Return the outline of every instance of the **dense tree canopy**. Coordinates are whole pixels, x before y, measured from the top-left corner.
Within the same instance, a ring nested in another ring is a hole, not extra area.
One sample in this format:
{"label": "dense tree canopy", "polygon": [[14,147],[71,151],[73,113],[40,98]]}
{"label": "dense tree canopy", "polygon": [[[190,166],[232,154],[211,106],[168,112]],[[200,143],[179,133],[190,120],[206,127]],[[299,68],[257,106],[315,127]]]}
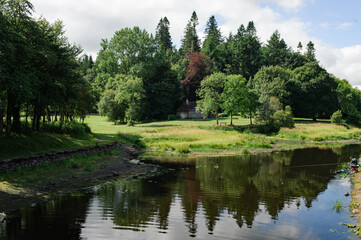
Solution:
{"label": "dense tree canopy", "polygon": [[[51,23],[44,19],[35,19],[31,18],[32,6],[29,1],[3,0],[0,4],[0,19],[1,23],[0,50],[0,97],[1,101],[0,112],[0,132],[5,126],[7,134],[21,131],[20,116],[24,112],[27,121],[29,116],[31,116],[33,130],[40,130],[41,117],[43,116],[43,123],[50,120],[51,114],[59,114],[62,123],[66,118],[71,119],[76,116],[84,118],[93,102],[89,84],[81,75],[78,57],[82,50],[78,46],[69,44],[64,33],[62,22],[58,21]],[[4,124],[3,116],[7,116]]]}
{"label": "dense tree canopy", "polygon": [[78,117],[84,118],[89,111],[98,111],[113,121],[130,122],[141,120],[165,119],[171,114],[175,114],[177,108],[185,99],[198,102],[198,110],[204,113],[209,112],[217,115],[220,111],[262,119],[273,119],[275,112],[279,120],[289,119],[293,112],[296,117],[329,118],[338,108],[347,122],[361,126],[361,93],[345,80],[338,80],[321,67],[317,60],[315,45],[310,41],[303,50],[302,42],[298,44],[296,51],[289,47],[276,29],[266,43],[261,43],[253,21],[249,21],[246,27],[242,23],[235,34],[229,33],[228,38],[223,37],[215,16],[211,16],[206,24],[204,42],[200,41],[197,31],[198,17],[194,11],[185,28],[180,48],[173,47],[170,32],[170,22],[167,17],[162,17],[155,29],[155,36],[138,27],[120,29],[116,31],[111,39],[103,39],[100,43],[100,49],[95,60],[89,55],[80,55],[82,51],[79,46],[69,43],[65,35],[64,27],[61,21],[50,23],[44,18],[35,19],[30,16],[34,8],[28,0],[2,0],[0,4],[0,133],[21,132],[21,115],[25,115],[26,125],[30,118],[33,130],[41,130],[41,124],[53,119],[63,122]]}

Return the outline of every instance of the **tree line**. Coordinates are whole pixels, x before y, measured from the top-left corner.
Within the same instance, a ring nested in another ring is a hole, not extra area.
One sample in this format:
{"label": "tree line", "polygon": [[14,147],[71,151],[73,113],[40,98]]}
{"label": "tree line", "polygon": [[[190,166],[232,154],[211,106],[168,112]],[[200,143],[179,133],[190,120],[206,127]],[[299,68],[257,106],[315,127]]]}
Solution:
{"label": "tree line", "polygon": [[[24,124],[36,132],[41,129],[41,123],[52,121],[59,121],[61,126],[66,120],[71,120],[76,117],[84,118],[93,103],[92,88],[88,81],[82,76],[78,59],[82,51],[80,47],[69,43],[64,31],[64,27],[61,21],[49,22],[43,18],[36,19],[32,17],[33,6],[28,0],[0,0],[0,134],[4,132],[8,135],[13,132],[18,133],[22,131]],[[25,124],[20,120],[25,116]]]}
{"label": "tree line", "polygon": [[[155,36],[138,27],[120,29],[116,31],[111,39],[101,39],[100,50],[95,60],[85,54],[81,56],[82,48],[67,41],[61,20],[50,24],[45,18],[35,19],[30,16],[34,8],[28,0],[0,0],[0,133],[20,132],[22,127],[21,116],[25,116],[25,125],[30,124],[33,130],[40,130],[42,122],[58,121],[62,124],[77,117],[84,118],[88,112],[98,112],[115,122],[132,124],[136,121],[166,119],[175,113],[177,108],[187,99],[198,103],[197,110],[203,112],[208,111],[216,113],[243,114],[251,119],[255,117],[265,122],[270,121],[277,111],[286,111],[280,115],[292,112],[295,117],[328,118],[339,109],[344,117],[349,123],[359,125],[361,118],[361,93],[346,81],[338,79],[322,68],[316,58],[314,43],[308,42],[304,50],[300,41],[296,51],[288,46],[276,30],[266,43],[262,43],[257,35],[256,27],[251,20],[246,26],[241,24],[236,33],[225,37],[221,32],[215,17],[211,16],[206,24],[204,41],[198,37],[196,29],[199,24],[197,15],[194,11],[185,27],[180,48],[174,47],[170,33],[170,22],[167,17],[162,17],[156,27]],[[215,99],[210,92],[212,83],[222,84],[217,89],[220,102],[211,111],[207,99]]]}
{"label": "tree line", "polygon": [[[120,29],[110,40],[103,39],[96,61],[90,64],[88,55],[82,63],[89,66],[85,75],[95,91],[99,112],[114,121],[126,122],[130,119],[141,120],[166,119],[170,114],[174,114],[181,102],[186,100],[198,102],[198,112],[226,112],[234,114],[242,114],[250,117],[254,116],[266,122],[276,112],[288,109],[295,117],[320,118],[329,118],[338,109],[342,111],[343,116],[349,123],[359,125],[361,118],[361,93],[345,80],[340,80],[322,68],[316,58],[314,45],[311,41],[307,43],[305,49],[300,41],[295,51],[288,45],[277,30],[270,37],[265,44],[258,37],[254,22],[250,21],[246,26],[241,24],[236,33],[225,37],[221,32],[215,17],[211,16],[206,24],[204,41],[197,36],[198,17],[194,11],[184,29],[184,33],[179,50],[174,46],[170,33],[170,23],[167,17],[162,17],[157,25],[155,36],[137,27]],[[222,96],[222,105],[206,106],[207,99],[216,100],[208,85],[212,83],[223,85],[217,89]],[[239,94],[243,94],[248,98],[242,100]],[[237,93],[236,86],[244,89]],[[213,106],[217,110],[210,110]]]}

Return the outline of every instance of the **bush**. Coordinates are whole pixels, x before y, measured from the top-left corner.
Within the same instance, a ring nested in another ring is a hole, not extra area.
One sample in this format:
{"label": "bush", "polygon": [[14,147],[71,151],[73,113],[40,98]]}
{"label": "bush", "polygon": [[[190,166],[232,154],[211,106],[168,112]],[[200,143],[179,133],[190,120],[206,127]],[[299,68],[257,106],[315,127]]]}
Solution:
{"label": "bush", "polygon": [[176,115],[172,114],[171,114],[169,115],[168,116],[168,120],[171,121],[172,120],[176,120],[177,119]]}
{"label": "bush", "polygon": [[177,147],[177,152],[180,153],[189,153],[190,151],[189,146],[185,145],[182,145]]}
{"label": "bush", "polygon": [[274,113],[272,117],[273,121],[276,126],[282,127],[293,128],[294,126],[293,115],[290,106],[286,106],[285,110],[279,110]]}
{"label": "bush", "polygon": [[334,112],[332,116],[331,117],[331,123],[338,124],[338,125],[342,124],[342,114],[340,110],[339,110],[335,112]]}
{"label": "bush", "polygon": [[256,131],[257,133],[266,134],[276,133],[279,132],[280,128],[280,126],[276,124],[272,121],[270,122],[265,124],[257,125]]}

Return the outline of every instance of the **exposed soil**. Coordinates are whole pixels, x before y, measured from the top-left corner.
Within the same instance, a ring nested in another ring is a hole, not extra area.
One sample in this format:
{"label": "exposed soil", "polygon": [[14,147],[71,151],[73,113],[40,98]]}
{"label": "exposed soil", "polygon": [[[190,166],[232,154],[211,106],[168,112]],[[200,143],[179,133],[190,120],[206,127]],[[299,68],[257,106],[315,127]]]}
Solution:
{"label": "exposed soil", "polygon": [[352,199],[351,206],[351,210],[354,215],[358,220],[358,223],[356,228],[354,231],[354,233],[358,235],[361,239],[361,172],[359,172],[357,173],[352,175],[352,181],[354,185],[352,192]]}
{"label": "exposed soil", "polygon": [[43,173],[35,179],[18,179],[10,182],[4,181],[0,181],[0,213],[3,212],[7,213],[27,206],[33,206],[37,203],[47,201],[55,197],[81,189],[97,185],[108,181],[117,180],[128,177],[137,177],[156,170],[154,166],[133,163],[130,161],[138,156],[138,150],[133,147],[124,144],[120,152],[117,156],[109,156],[97,162],[95,168],[90,172],[76,166],[66,171],[60,172],[55,170]]}

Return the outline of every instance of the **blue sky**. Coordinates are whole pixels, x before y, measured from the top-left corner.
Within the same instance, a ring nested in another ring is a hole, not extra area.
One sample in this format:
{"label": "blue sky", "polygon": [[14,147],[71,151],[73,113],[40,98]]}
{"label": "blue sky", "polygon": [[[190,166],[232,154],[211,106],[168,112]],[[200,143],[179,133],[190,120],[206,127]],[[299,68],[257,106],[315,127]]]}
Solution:
{"label": "blue sky", "polygon": [[314,37],[322,40],[338,48],[346,47],[352,45],[360,44],[361,34],[361,21],[360,17],[361,5],[361,0],[356,0],[338,1],[316,0],[314,1],[306,1],[304,6],[297,12],[290,12],[284,11],[278,7],[272,6],[284,15],[284,18],[297,17],[304,22],[310,22],[308,33]]}
{"label": "blue sky", "polygon": [[35,9],[34,17],[42,15],[50,21],[58,19],[63,20],[69,41],[79,44],[84,48],[84,52],[95,57],[100,48],[101,39],[110,39],[117,30],[127,27],[138,26],[153,34],[160,18],[166,16],[170,22],[170,30],[174,45],[179,47],[181,39],[184,33],[184,29],[193,11],[197,12],[199,23],[198,34],[202,39],[205,24],[211,15],[215,15],[224,36],[228,36],[230,32],[235,33],[241,24],[247,25],[248,21],[254,21],[258,35],[265,44],[273,32],[277,29],[288,45],[295,49],[300,40],[305,47],[310,40],[315,43],[316,53],[321,65],[337,77],[348,80],[354,86],[361,87],[361,17],[361,0],[350,0],[342,1],[336,0],[244,0],[143,0],[63,0],[59,1],[39,0],[31,0]]}

